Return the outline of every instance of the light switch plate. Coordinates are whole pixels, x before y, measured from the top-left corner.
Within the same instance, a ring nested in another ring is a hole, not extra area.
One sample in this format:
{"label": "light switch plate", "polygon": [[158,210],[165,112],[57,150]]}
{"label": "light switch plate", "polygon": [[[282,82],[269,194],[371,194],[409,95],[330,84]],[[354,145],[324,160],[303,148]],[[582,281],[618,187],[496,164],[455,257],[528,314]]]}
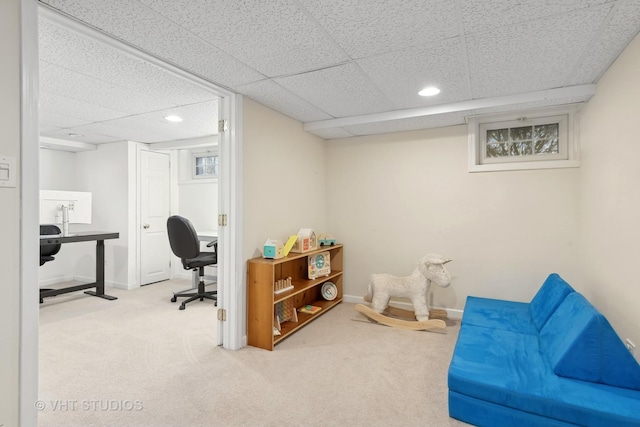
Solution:
{"label": "light switch plate", "polygon": [[16,158],[7,156],[0,156],[0,187],[16,187]]}

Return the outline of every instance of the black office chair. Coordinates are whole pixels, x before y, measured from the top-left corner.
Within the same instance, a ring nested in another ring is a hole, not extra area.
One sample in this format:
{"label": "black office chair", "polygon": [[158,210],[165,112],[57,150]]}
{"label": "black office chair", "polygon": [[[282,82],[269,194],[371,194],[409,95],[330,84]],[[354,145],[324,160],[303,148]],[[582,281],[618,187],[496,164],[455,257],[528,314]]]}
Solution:
{"label": "black office chair", "polygon": [[[40,266],[44,265],[47,262],[52,261],[56,258],[52,255],[56,255],[61,249],[61,243],[56,244],[52,244],[40,245]],[[40,225],[40,236],[49,235],[54,235],[59,236],[61,232],[60,228],[55,225]],[[51,289],[40,289],[40,294],[45,291],[49,290]],[[43,303],[43,299],[44,298],[40,297],[40,303]]]}
{"label": "black office chair", "polygon": [[190,292],[192,289],[175,293],[170,302],[176,302],[178,297],[188,297],[188,299],[182,302],[179,308],[181,310],[185,310],[185,304],[198,299],[202,301],[206,298],[217,302],[217,291],[205,291],[204,274],[204,266],[217,265],[217,240],[212,242],[207,245],[209,247],[214,246],[214,252],[200,252],[200,242],[193,226],[189,220],[183,217],[175,215],[168,218],[167,223],[168,236],[171,248],[174,254],[181,259],[184,269],[189,270],[198,270],[200,279],[196,292]]}

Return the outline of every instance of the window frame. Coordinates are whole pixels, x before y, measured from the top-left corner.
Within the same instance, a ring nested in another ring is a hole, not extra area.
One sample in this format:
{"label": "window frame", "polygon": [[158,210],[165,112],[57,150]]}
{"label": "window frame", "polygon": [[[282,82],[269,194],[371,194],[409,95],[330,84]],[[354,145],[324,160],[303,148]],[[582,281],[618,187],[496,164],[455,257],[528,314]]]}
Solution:
{"label": "window frame", "polygon": [[[500,114],[477,116],[468,118],[469,172],[478,172],[558,168],[579,167],[578,146],[577,105],[566,106],[522,111]],[[559,153],[547,154],[495,157],[486,157],[486,134],[488,130],[519,127],[526,125],[552,124],[559,123],[558,143],[559,147]]]}
{"label": "window frame", "polygon": [[[219,161],[219,154],[217,150],[210,150],[205,152],[193,152],[191,158],[192,158],[191,165],[191,176],[193,180],[207,180],[218,179],[220,166]],[[197,175],[197,159],[205,157],[218,157],[216,173],[211,175]]]}

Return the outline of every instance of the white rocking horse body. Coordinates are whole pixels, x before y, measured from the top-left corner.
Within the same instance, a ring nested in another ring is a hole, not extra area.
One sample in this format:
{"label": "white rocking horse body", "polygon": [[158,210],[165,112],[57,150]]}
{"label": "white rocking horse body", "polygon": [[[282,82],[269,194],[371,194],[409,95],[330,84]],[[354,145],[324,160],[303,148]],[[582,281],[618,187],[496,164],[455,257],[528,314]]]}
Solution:
{"label": "white rocking horse body", "polygon": [[[445,327],[444,322],[440,320],[429,320],[429,311],[427,303],[427,296],[431,281],[442,287],[450,286],[451,277],[444,264],[452,261],[437,254],[429,254],[422,258],[414,271],[408,276],[395,276],[388,274],[372,274],[369,282],[368,291],[365,301],[371,302],[371,308],[358,304],[355,309],[375,320],[390,326],[404,327],[408,329],[427,329],[431,327]],[[391,297],[411,298],[417,322],[410,322],[389,318],[382,314],[387,308]]]}

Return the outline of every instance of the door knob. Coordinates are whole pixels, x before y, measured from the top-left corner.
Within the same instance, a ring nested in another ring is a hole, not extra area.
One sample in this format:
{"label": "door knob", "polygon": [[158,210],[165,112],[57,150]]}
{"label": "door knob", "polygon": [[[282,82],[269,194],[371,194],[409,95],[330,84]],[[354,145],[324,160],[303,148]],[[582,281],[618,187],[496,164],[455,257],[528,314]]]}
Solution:
{"label": "door knob", "polygon": [[143,227],[145,229],[147,229],[151,226],[148,224],[144,224]]}

